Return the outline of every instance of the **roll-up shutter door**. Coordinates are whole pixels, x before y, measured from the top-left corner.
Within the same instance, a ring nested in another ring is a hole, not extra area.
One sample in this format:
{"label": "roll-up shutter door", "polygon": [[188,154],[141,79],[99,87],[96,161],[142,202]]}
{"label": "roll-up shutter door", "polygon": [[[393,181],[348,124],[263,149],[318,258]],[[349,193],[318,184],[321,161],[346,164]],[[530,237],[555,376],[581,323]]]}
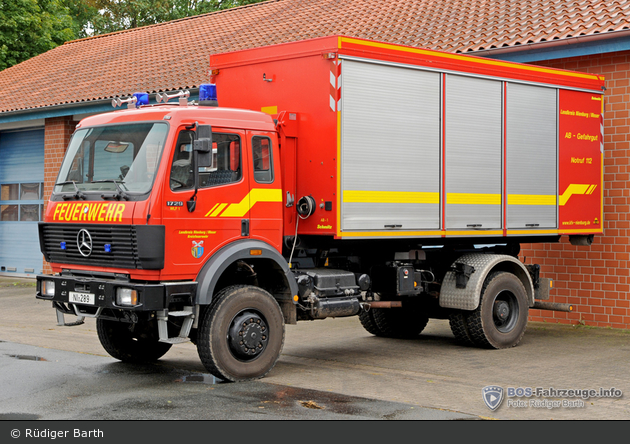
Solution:
{"label": "roll-up shutter door", "polygon": [[342,60],[341,107],[341,229],[358,231],[375,230],[389,230],[438,229],[440,224],[440,74],[401,67]]}
{"label": "roll-up shutter door", "polygon": [[0,274],[33,275],[42,272],[43,257],[40,250],[37,223],[41,220],[43,203],[44,161],[44,129],[35,130],[4,132],[0,133]]}
{"label": "roll-up shutter door", "polygon": [[445,85],[446,104],[445,115],[445,184],[447,197],[445,222],[447,229],[500,229],[502,224],[502,82],[447,74]]}
{"label": "roll-up shutter door", "polygon": [[557,94],[556,89],[518,84],[508,84],[506,96],[507,121],[506,138],[507,168],[507,228],[557,228],[557,220]]}

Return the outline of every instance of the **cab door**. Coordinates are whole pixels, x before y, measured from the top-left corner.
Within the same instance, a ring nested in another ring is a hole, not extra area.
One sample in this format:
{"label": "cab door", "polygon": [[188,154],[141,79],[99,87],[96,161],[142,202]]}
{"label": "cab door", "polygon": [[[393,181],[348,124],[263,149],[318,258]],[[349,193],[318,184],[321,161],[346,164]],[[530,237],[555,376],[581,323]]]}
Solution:
{"label": "cab door", "polygon": [[279,156],[277,139],[274,133],[254,131],[247,131],[248,149],[248,154],[251,160],[249,174],[249,181],[251,190],[249,196],[249,203],[250,209],[249,213],[250,237],[261,240],[275,247],[278,251],[282,253],[282,220],[283,202]]}
{"label": "cab door", "polygon": [[218,250],[225,245],[248,236],[244,229],[245,211],[249,205],[249,176],[248,172],[249,156],[244,147],[246,143],[246,135],[244,130],[213,128],[213,166],[199,165],[199,181],[194,212],[188,212],[187,203],[194,194],[192,163],[192,132],[184,128],[179,132],[171,161],[170,182],[165,186],[164,199],[165,208],[164,219],[166,227],[167,256],[172,258],[172,264],[166,264],[165,275],[176,275],[180,279],[196,276],[203,264]]}

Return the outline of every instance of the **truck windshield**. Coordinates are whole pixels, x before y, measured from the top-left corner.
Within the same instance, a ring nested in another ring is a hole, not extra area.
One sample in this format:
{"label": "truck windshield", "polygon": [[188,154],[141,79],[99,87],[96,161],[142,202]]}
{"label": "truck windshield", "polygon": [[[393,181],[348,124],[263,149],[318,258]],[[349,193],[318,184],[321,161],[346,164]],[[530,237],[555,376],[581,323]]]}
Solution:
{"label": "truck windshield", "polygon": [[150,192],[168,132],[167,123],[134,123],[79,129],[73,135],[63,162],[54,191],[76,193],[77,197],[83,194],[109,192],[124,196],[144,194]]}

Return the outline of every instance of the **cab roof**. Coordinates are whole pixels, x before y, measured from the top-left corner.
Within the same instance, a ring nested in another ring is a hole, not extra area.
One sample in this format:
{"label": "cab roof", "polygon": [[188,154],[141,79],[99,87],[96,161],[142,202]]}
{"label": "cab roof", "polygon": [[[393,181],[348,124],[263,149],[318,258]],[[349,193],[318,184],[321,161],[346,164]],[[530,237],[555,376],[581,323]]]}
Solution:
{"label": "cab roof", "polygon": [[91,126],[126,123],[130,122],[163,121],[176,126],[195,123],[211,125],[215,127],[234,128],[264,131],[275,131],[275,125],[273,119],[270,115],[257,111],[240,109],[193,105],[182,106],[174,105],[149,105],[134,109],[125,109],[87,117],[80,122],[77,128]]}

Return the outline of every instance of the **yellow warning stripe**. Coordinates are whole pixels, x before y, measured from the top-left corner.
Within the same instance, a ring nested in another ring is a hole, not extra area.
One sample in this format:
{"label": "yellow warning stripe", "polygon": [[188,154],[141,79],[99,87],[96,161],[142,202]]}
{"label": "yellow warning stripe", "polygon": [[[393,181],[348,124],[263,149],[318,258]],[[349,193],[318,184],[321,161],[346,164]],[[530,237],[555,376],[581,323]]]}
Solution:
{"label": "yellow warning stripe", "polygon": [[559,199],[559,205],[561,206],[565,205],[572,195],[588,195],[592,194],[595,190],[597,186],[596,184],[570,184],[566,189]]}
{"label": "yellow warning stripe", "polygon": [[276,106],[267,106],[265,107],[261,107],[261,112],[272,115],[278,114],[278,107]]}
{"label": "yellow warning stripe", "polygon": [[509,194],[507,200],[509,205],[546,205],[555,206],[557,202],[557,195],[531,195],[513,194]]}
{"label": "yellow warning stripe", "polygon": [[546,68],[529,65],[498,61],[490,59],[486,59],[479,57],[472,58],[469,56],[465,56],[409,47],[401,47],[396,45],[384,43],[367,41],[344,37],[340,37],[338,47],[341,48],[343,43],[347,43],[368,46],[376,47],[384,49],[445,58],[455,60],[472,62],[484,65],[488,65],[505,67],[527,71],[531,71],[589,79],[599,79],[599,76],[590,74],[576,72],[555,70],[551,68]]}
{"label": "yellow warning stripe", "polygon": [[[440,196],[438,192],[409,192],[387,191],[344,190],[343,195],[343,203],[392,203],[415,204],[438,204],[440,201]],[[501,205],[501,194],[455,193],[448,193],[447,203],[452,204],[487,205]],[[557,199],[557,195],[533,195],[512,194],[508,196],[508,205],[556,205]],[[586,194],[589,194],[588,189]]]}
{"label": "yellow warning stripe", "polygon": [[481,230],[451,231],[438,230],[434,231],[375,231],[353,232],[342,232],[340,237],[417,237],[421,236],[434,237],[447,236],[445,237],[456,236],[484,236],[495,235],[499,236],[504,234],[502,230]]}
{"label": "yellow warning stripe", "polygon": [[376,191],[354,190],[343,190],[343,199],[344,203],[394,203],[417,204],[439,204],[440,200],[438,192],[410,192],[388,191]]}
{"label": "yellow warning stripe", "polygon": [[509,229],[508,228],[507,233],[508,236],[513,235],[527,235],[532,234],[539,235],[554,234],[558,234],[560,230],[556,229],[531,229],[525,230]]}
{"label": "yellow warning stripe", "polygon": [[[211,214],[209,214],[210,217],[215,217],[229,204],[224,203],[220,203],[220,204],[215,205],[211,211]],[[206,217],[208,217],[208,215],[207,213]],[[215,209],[216,207],[216,211]]]}
{"label": "yellow warning stripe", "polygon": [[501,194],[490,194],[468,193],[447,193],[447,204],[455,204],[478,205],[501,205],[502,198]]}
{"label": "yellow warning stripe", "polygon": [[[341,208],[341,162],[337,162],[337,194],[336,192],[337,209]],[[337,114],[337,159],[341,159],[341,113],[338,109]],[[341,237],[341,211],[336,211],[336,219],[337,235]]]}
{"label": "yellow warning stripe", "polygon": [[256,188],[251,190],[239,203],[224,203],[216,204],[206,215],[206,217],[244,217],[257,202],[282,202],[282,189],[260,189]]}
{"label": "yellow warning stripe", "polygon": [[564,228],[558,229],[559,233],[567,234],[574,233],[603,233],[603,228],[596,229],[592,227],[586,227],[582,229],[562,229]]}

